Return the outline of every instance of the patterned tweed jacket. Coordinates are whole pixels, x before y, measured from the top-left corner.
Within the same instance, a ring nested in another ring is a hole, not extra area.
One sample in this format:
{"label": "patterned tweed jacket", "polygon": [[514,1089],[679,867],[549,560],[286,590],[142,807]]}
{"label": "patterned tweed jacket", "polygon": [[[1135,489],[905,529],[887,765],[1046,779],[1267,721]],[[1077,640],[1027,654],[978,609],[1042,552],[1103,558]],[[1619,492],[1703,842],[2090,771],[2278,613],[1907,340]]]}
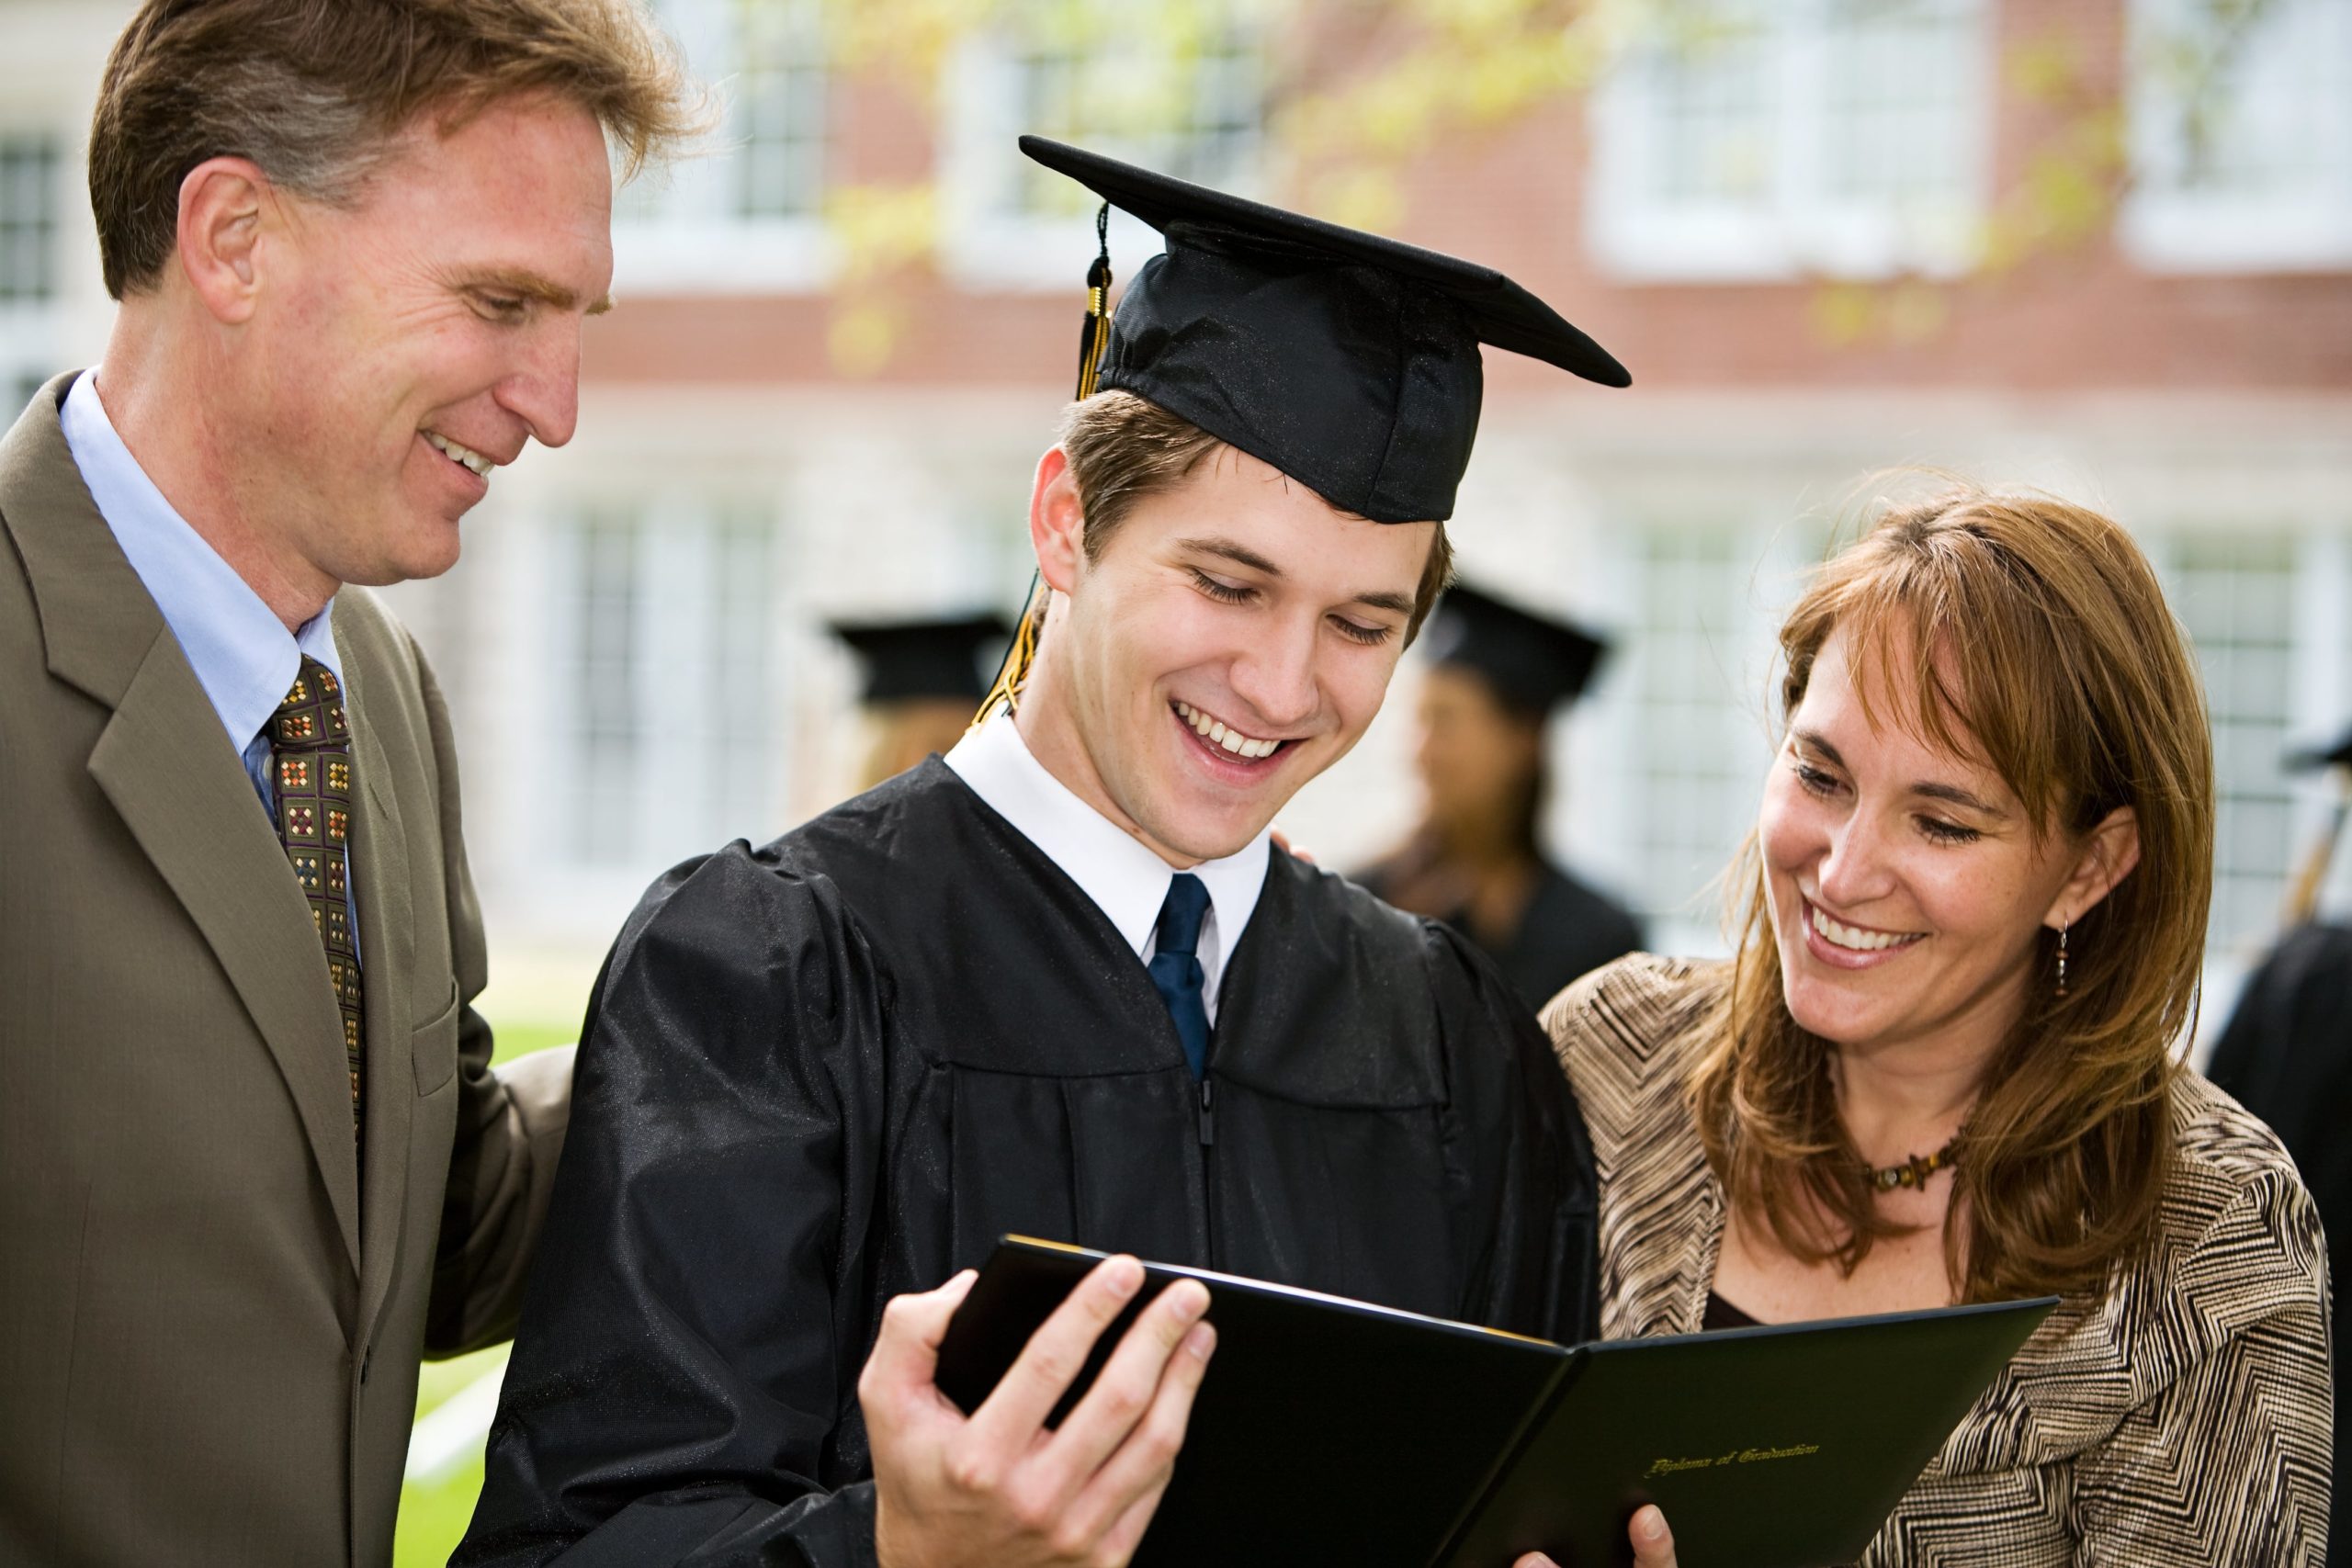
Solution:
{"label": "patterned tweed jacket", "polygon": [[[2267,1128],[2201,1077],[2184,1074],[2174,1100],[2179,1156],[2162,1200],[2160,1241],[2144,1263],[2118,1270],[2103,1296],[2067,1297],[1966,1416],[1864,1553],[1863,1568],[2315,1568],[2325,1556],[2331,1480],[2331,1398],[2324,1255],[2316,1212],[2286,1153]],[[1584,977],[1546,1008],[1544,1021],[1590,1125],[1600,1180],[1602,1326],[1609,1338],[1697,1331],[1715,1269],[1726,1206],[1682,1093],[1702,1040],[1695,1025],[1715,970],[1638,953]]]}

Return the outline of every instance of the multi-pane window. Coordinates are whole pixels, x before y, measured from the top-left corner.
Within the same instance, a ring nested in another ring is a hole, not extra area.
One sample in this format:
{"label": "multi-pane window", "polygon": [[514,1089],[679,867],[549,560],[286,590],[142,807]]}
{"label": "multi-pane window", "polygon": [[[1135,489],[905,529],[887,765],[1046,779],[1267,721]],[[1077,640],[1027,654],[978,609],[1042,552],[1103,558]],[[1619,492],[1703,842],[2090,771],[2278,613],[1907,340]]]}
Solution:
{"label": "multi-pane window", "polygon": [[1821,189],[1829,204],[1867,203],[1896,214],[1915,212],[1926,219],[1965,204],[1977,152],[1971,141],[1986,131],[1975,110],[1982,100],[1984,78],[1971,68],[1977,17],[1971,7],[1945,3],[1902,4],[1883,0],[1832,0],[1824,14]]}
{"label": "multi-pane window", "polygon": [[1987,8],[1982,0],[1702,0],[1657,10],[1595,103],[1596,148],[1589,202],[1590,235],[1598,257],[1626,276],[1701,279],[1780,276],[1806,272],[1873,277],[1905,270],[1948,271],[1966,264],[1982,205],[1993,83]]}
{"label": "multi-pane window", "polygon": [[[953,264],[968,282],[989,286],[1062,283],[1084,265],[1080,228],[1096,201],[1080,186],[1019,155],[1017,137],[1035,132],[1221,188],[1249,188],[1263,135],[1263,32],[1238,5],[1122,6],[1102,0],[1082,0],[1069,6],[1030,8],[967,42],[951,73],[943,182]],[[1124,215],[1114,215],[1114,255],[1158,248],[1157,239]]]}
{"label": "multi-pane window", "polygon": [[814,213],[822,189],[826,147],[827,97],[820,38],[814,6],[802,0],[735,0],[735,58],[738,69],[731,109],[736,136],[735,209],[745,218],[784,219]]}
{"label": "multi-pane window", "polygon": [[56,141],[46,136],[0,136],[0,305],[37,303],[53,299],[57,290],[56,256],[59,219],[60,152]]}
{"label": "multi-pane window", "polygon": [[2123,213],[2122,234],[2136,256],[2147,265],[2194,270],[2249,267],[2327,268],[2352,261],[2352,6],[2336,0],[2133,0],[2130,14],[2132,193]]}
{"label": "multi-pane window", "polygon": [[720,698],[701,705],[698,717],[709,766],[701,774],[702,811],[714,834],[741,835],[762,842],[786,826],[775,818],[780,797],[771,768],[777,717],[769,652],[777,623],[771,590],[775,530],[764,513],[746,506],[724,510],[711,521],[708,543],[711,596],[707,626],[709,678]]}
{"label": "multi-pane window", "polygon": [[0,396],[7,400],[0,422],[11,422],[47,378],[60,368],[56,357],[61,158],[58,141],[51,136],[0,133]]}
{"label": "multi-pane window", "polygon": [[567,538],[577,586],[564,618],[573,723],[568,781],[572,799],[567,850],[591,864],[627,861],[634,848],[636,776],[645,736],[639,715],[640,649],[639,620],[641,530],[633,515],[607,513],[583,518]]}
{"label": "multi-pane window", "polygon": [[2293,536],[2273,531],[2234,531],[2177,536],[2166,555],[2168,596],[2195,644],[2206,688],[2211,723],[2218,791],[2212,911],[2208,934],[2208,948],[2229,953],[2266,941],[2276,930],[2293,852],[2294,800],[2281,764],[2289,749],[2297,675],[2297,564]]}
{"label": "multi-pane window", "polygon": [[1629,789],[1640,845],[1635,886],[1628,889],[1652,925],[1653,941],[1670,952],[1715,947],[1720,905],[1717,881],[1754,819],[1758,786],[1768,757],[1760,685],[1756,539],[1748,531],[1724,525],[1662,524],[1645,528],[1638,536],[1641,620],[1629,637],[1634,705],[1633,776],[1619,784]]}
{"label": "multi-pane window", "polygon": [[1628,69],[1646,100],[1642,117],[1652,143],[1643,183],[1660,204],[1681,206],[1718,203],[1769,208],[1777,172],[1771,130],[1778,113],[1778,76],[1770,30],[1753,7],[1717,6],[1710,25],[1667,36],[1645,51]]}
{"label": "multi-pane window", "polygon": [[825,196],[830,149],[828,74],[819,0],[662,0],[656,8],[698,79],[713,84],[724,106],[724,119],[709,152],[652,172],[623,192],[616,206],[615,236],[616,283],[623,290],[808,288],[822,280],[820,210]]}
{"label": "multi-pane window", "polygon": [[637,882],[678,859],[740,836],[763,840],[781,829],[780,708],[773,659],[779,622],[774,592],[774,525],[765,510],[750,505],[666,497],[645,507],[594,508],[558,528],[551,570],[558,695],[557,754],[548,774],[555,795],[547,841],[567,867],[619,871]]}
{"label": "multi-pane window", "polygon": [[[1165,49],[1147,34],[1084,30],[1057,38],[1033,38],[1014,52],[1010,75],[1020,125],[1031,131],[1137,162],[1181,178],[1215,186],[1232,182],[1255,152],[1261,130],[1260,61],[1251,36],[1238,27],[1222,25]],[[1091,201],[1075,183],[1023,160],[1017,201],[1023,211],[1058,214]]]}

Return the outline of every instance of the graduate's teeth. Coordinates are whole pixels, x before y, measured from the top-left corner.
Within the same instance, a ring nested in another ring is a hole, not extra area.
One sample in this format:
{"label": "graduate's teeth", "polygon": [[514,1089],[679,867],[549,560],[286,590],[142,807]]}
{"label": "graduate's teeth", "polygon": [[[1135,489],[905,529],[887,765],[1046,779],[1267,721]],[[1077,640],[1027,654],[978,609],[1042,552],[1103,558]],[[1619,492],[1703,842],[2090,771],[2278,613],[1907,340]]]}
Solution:
{"label": "graduate's teeth", "polygon": [[1258,760],[1271,755],[1282,745],[1279,740],[1250,738],[1181,701],[1172,704],[1179,715],[1204,739],[1232,754],[1249,760]]}
{"label": "graduate's teeth", "polygon": [[1811,907],[1812,923],[1815,931],[1834,945],[1853,951],[1867,952],[1881,951],[1918,941],[1921,933],[1876,932],[1848,926],[1828,917],[1817,907]]}
{"label": "graduate's teeth", "polygon": [[488,458],[435,433],[428,431],[424,433],[426,441],[444,455],[469,469],[479,477],[487,478],[495,465]]}

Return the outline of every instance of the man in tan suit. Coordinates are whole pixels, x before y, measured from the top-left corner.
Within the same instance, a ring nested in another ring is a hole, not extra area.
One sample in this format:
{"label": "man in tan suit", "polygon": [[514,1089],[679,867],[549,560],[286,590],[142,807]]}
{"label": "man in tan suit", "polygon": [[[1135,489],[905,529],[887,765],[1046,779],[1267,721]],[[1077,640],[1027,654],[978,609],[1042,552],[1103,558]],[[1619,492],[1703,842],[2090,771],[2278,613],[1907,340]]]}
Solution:
{"label": "man in tan suit", "polygon": [[[458,779],[446,706],[413,641],[363,588],[446,570],[494,467],[572,434],[582,323],[607,297],[613,147],[639,161],[684,130],[681,76],[628,0],[148,0],[115,50],[93,128],[91,184],[108,287],[122,307],[102,367],[50,383],[0,444],[0,1563],[305,1564],[387,1562],[421,1349],[456,1353],[509,1332],[569,1109],[568,1052],[490,1070],[482,936],[459,834]],[[504,761],[526,766],[533,748],[535,671],[507,671]]]}

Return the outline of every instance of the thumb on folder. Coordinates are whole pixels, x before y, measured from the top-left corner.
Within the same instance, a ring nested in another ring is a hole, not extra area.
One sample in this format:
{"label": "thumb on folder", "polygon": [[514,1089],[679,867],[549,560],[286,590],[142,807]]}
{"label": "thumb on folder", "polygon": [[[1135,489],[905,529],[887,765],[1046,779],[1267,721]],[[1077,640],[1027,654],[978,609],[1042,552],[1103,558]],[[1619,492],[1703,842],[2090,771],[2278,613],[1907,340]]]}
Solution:
{"label": "thumb on folder", "polygon": [[[1628,1526],[1629,1538],[1634,1549],[1634,1568],[1678,1568],[1671,1533],[1661,1512],[1656,1506],[1645,1506],[1634,1513]],[[1541,1552],[1525,1554],[1515,1562],[1511,1568],[1559,1568],[1552,1559]]]}

